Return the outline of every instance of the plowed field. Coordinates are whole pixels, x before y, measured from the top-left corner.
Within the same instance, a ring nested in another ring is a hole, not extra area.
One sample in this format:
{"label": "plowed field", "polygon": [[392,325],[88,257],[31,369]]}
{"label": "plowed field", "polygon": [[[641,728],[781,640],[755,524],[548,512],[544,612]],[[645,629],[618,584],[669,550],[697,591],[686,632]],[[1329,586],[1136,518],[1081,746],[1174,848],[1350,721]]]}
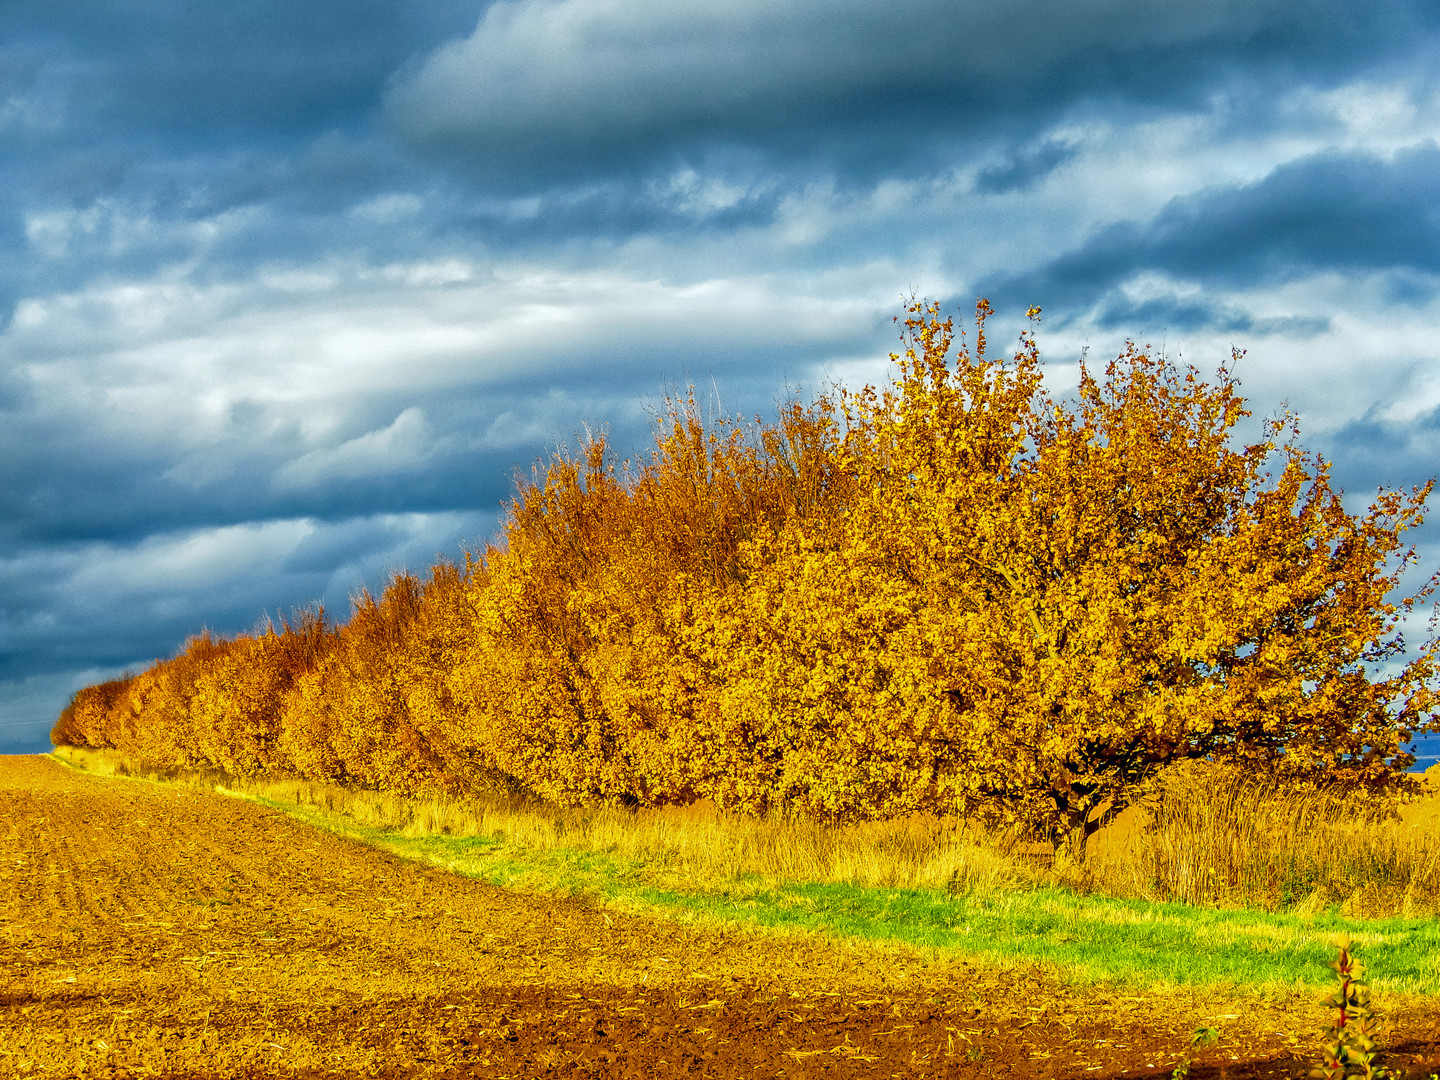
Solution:
{"label": "plowed field", "polygon": [[[314,1077],[324,1075],[396,1077],[1114,1077],[1170,1074],[1198,1026],[1220,1026],[1222,1042],[1199,1052],[1191,1077],[1304,1076],[1319,1017],[1312,994],[1263,1002],[1173,992],[1105,999],[1034,972],[988,970],[982,963],[719,927],[690,926],[609,912],[579,902],[520,895],[408,863],[295,823],[279,813],[213,793],[75,773],[48,759],[8,757],[0,766],[0,1076]],[[1390,1043],[1401,1051],[1390,1062],[1426,1074],[1437,1065],[1431,1019],[1412,1014]]]}

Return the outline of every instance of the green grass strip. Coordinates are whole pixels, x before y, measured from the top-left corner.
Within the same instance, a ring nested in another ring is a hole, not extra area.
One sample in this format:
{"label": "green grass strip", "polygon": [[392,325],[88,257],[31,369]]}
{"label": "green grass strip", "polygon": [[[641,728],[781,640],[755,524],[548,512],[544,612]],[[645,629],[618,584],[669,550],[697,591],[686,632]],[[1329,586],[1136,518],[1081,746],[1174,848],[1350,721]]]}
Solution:
{"label": "green grass strip", "polygon": [[1005,960],[1045,964],[1078,981],[1114,982],[1136,986],[1164,984],[1225,984],[1253,988],[1284,986],[1328,987],[1334,978],[1326,966],[1335,957],[1335,941],[1347,934],[1365,958],[1376,988],[1431,994],[1439,987],[1440,924],[1425,919],[1366,921],[1326,914],[1312,917],[1249,911],[1219,910],[1081,895],[1058,889],[1013,892],[982,898],[950,897],[937,890],[883,889],[827,884],[798,884],[745,892],[735,896],[644,889],[641,897],[652,907],[701,913],[775,928],[803,928],[834,935],[948,949]]}
{"label": "green grass strip", "polygon": [[1140,988],[1166,984],[1225,985],[1251,989],[1303,986],[1328,989],[1334,978],[1328,968],[1340,936],[1348,935],[1365,958],[1375,989],[1424,994],[1440,993],[1440,922],[1423,919],[1362,920],[1331,913],[1304,915],[1214,909],[1085,895],[1059,889],[1013,891],[974,897],[953,897],[940,890],[878,888],[838,884],[778,884],[749,880],[706,890],[685,887],[683,870],[651,866],[590,851],[515,848],[496,837],[414,837],[358,825],[343,816],[262,798],[245,796],[314,826],[351,837],[409,859],[427,862],[497,885],[535,893],[588,896],[673,917],[707,917],[757,926],[949,950],[1002,961],[1042,964],[1077,982],[1113,982]]}

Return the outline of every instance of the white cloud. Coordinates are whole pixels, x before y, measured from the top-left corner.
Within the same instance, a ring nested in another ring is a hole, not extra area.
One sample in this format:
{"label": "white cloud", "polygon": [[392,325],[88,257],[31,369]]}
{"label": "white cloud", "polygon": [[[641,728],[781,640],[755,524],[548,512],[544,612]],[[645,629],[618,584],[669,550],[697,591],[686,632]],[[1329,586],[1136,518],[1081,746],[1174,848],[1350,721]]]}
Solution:
{"label": "white cloud", "polygon": [[1330,145],[1349,150],[1385,155],[1427,141],[1440,141],[1440,92],[1433,87],[1401,79],[1389,82],[1365,79],[1325,88],[1301,86],[1287,92],[1278,103],[1278,113],[1302,129],[1314,126],[1317,120],[1325,124],[1316,133]]}
{"label": "white cloud", "polygon": [[392,192],[372,198],[354,207],[350,212],[353,216],[375,224],[389,225],[412,218],[420,214],[424,207],[424,200],[416,194],[408,192]]}
{"label": "white cloud", "polygon": [[276,489],[283,491],[314,488],[329,482],[389,476],[414,471],[423,467],[430,455],[433,436],[422,409],[412,407],[402,411],[389,426],[346,441],[335,447],[313,450],[282,467],[275,476]]}
{"label": "white cloud", "polygon": [[25,216],[25,235],[32,248],[40,254],[53,259],[63,258],[67,254],[72,237],[78,235],[93,236],[97,230],[104,208],[96,204],[84,210],[65,209],[30,213]]}
{"label": "white cloud", "polygon": [[[253,281],[99,283],[74,293],[28,298],[0,343],[28,361],[24,369],[40,410],[116,437],[153,439],[178,448],[223,439],[237,402],[264,410],[263,438],[284,426],[296,426],[310,445],[289,478],[338,470],[350,476],[361,460],[418,463],[419,409],[429,395],[507,386],[542,395],[576,377],[616,379],[638,396],[693,366],[707,372],[707,352],[720,359],[742,350],[763,350],[765,364],[861,333],[892,306],[889,268],[875,265],[858,273],[870,279],[862,296],[834,293],[831,275],[775,275],[769,266],[732,277],[665,277],[656,266],[673,251],[678,270],[699,275],[705,267],[681,265],[695,254],[674,249],[631,254],[643,265],[586,268],[516,259],[482,269],[458,260],[367,267],[335,264],[262,271]],[[358,401],[399,402],[403,423],[385,439],[350,430]],[[604,355],[613,366],[602,376],[593,366]]]}
{"label": "white cloud", "polygon": [[652,180],[648,186],[651,197],[658,203],[676,212],[696,218],[703,219],[734,208],[757,193],[756,185],[748,183],[740,183],[726,177],[715,175],[704,175],[688,164],[660,180]]}
{"label": "white cloud", "polygon": [[35,208],[24,212],[25,234],[32,251],[48,259],[62,260],[82,253],[114,259],[127,257],[139,251],[181,247],[201,254],[223,238],[232,237],[254,224],[258,211],[253,207],[240,207],[197,219],[164,216],[134,202],[107,196],[92,201],[83,207]]}
{"label": "white cloud", "polygon": [[[222,593],[238,584],[277,577],[283,562],[315,534],[316,524],[307,519],[236,525],[152,536],[133,546],[92,545],[60,557],[69,564],[62,589],[77,607],[132,603],[142,598],[183,597],[199,589]],[[30,560],[48,561],[52,556],[36,553]],[[14,571],[7,562],[2,570]]]}

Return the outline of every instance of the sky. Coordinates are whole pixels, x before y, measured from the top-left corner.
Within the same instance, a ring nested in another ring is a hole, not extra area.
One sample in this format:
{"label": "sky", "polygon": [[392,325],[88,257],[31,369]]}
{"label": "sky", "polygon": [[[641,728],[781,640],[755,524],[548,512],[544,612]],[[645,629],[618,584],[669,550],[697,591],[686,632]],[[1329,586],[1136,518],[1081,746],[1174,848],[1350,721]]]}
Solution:
{"label": "sky", "polygon": [[[167,656],[201,627],[228,634],[316,600],[342,619],[356,590],[480,547],[494,535],[515,476],[585,430],[606,429],[621,453],[644,447],[663,395],[693,384],[727,411],[765,414],[788,395],[884,379],[904,299],[916,294],[964,314],[983,295],[994,304],[993,347],[1012,344],[1032,303],[1045,311],[1038,340],[1057,393],[1074,384],[1081,355],[1102,363],[1131,338],[1210,372],[1240,347],[1239,375],[1258,417],[1291,409],[1358,511],[1380,485],[1412,487],[1440,471],[1440,10],[1428,0],[895,0],[229,0],[6,0],[0,7],[0,753],[44,752],[54,719],[74,689]],[[1418,532],[1422,564],[1440,566],[1440,530]]]}

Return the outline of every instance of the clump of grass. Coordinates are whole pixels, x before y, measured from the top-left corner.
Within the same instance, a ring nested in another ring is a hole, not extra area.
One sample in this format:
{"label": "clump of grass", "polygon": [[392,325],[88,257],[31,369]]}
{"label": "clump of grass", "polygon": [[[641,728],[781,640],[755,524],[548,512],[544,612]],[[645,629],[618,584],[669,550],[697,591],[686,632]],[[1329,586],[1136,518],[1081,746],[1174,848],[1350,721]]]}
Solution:
{"label": "clump of grass", "polygon": [[1440,912],[1440,830],[1405,824],[1394,803],[1357,801],[1332,792],[1288,788],[1243,777],[1180,769],[1164,782],[1149,802],[1149,820],[1122,849],[1103,852],[1069,876],[1075,886],[1112,895],[1203,905],[1314,913],[1332,910],[1359,917],[1422,916]]}
{"label": "clump of grass", "polygon": [[211,769],[194,769],[179,767],[167,769],[144,765],[116,750],[69,746],[57,746],[52,749],[51,756],[71,766],[97,775],[126,777],[156,782],[177,783],[189,786],[210,787],[227,782],[230,778],[225,773]]}

